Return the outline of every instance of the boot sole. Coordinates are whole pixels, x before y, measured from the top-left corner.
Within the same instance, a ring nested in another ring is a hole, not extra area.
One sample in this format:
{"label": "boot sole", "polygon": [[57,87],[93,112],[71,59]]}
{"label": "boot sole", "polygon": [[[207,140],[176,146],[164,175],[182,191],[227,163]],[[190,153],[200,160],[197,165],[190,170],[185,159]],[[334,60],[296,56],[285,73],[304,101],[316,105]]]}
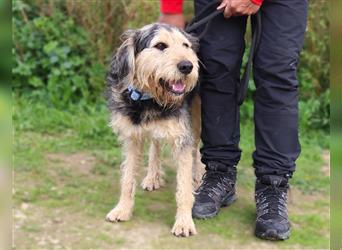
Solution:
{"label": "boot sole", "polygon": [[289,239],[290,235],[290,230],[287,231],[282,233],[278,233],[276,230],[270,229],[265,232],[255,232],[255,235],[260,238],[263,239],[275,241],[284,240]]}
{"label": "boot sole", "polygon": [[[235,202],[237,198],[235,194],[234,194],[231,196],[228,195],[228,196],[222,200],[220,208],[221,207],[226,207],[230,205]],[[218,209],[218,210],[210,214],[193,214],[193,218],[200,219],[206,219],[214,217],[218,214],[220,209]]]}

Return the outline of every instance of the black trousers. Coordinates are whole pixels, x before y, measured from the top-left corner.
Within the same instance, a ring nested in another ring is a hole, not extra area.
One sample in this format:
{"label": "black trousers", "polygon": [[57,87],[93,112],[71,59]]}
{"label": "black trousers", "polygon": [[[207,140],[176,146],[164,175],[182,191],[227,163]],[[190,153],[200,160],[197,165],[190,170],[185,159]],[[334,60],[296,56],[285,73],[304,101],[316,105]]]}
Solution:
{"label": "black trousers", "polygon": [[[300,153],[300,146],[298,136],[298,84],[296,73],[299,56],[303,43],[306,26],[308,2],[307,0],[264,0],[261,10],[262,16],[262,34],[260,44],[254,59],[253,72],[256,88],[254,104],[255,140],[255,150],[253,155],[255,174],[259,176],[270,174],[275,175],[291,175],[295,170],[295,162]],[[210,161],[220,162],[228,166],[237,165],[240,159],[241,153],[239,146],[240,135],[239,124],[239,107],[237,103],[237,87],[240,80],[240,71],[245,45],[244,37],[246,29],[247,17],[234,17],[226,20],[221,14],[213,20],[209,29],[200,42],[199,58],[204,65],[201,69],[200,76],[200,92],[202,103],[202,132],[201,136],[203,144],[201,151],[204,165]],[[195,0],[195,13],[199,11],[212,0]]]}

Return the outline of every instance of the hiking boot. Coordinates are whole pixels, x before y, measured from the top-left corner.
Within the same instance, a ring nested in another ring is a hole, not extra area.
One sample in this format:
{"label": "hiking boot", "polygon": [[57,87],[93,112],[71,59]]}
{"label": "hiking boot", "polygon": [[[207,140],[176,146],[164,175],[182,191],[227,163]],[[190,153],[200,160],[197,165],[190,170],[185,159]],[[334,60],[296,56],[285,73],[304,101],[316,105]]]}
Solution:
{"label": "hiking boot", "polygon": [[[222,164],[214,162],[207,163],[206,171],[202,179],[203,180],[201,185],[195,192],[195,202],[192,210],[192,214],[194,218],[203,219],[214,217],[220,211],[220,207],[227,206],[233,203],[236,199],[235,191],[236,173],[236,167],[230,167],[228,168],[225,166],[222,168]],[[219,166],[220,167],[226,171],[218,171]]]}
{"label": "hiking boot", "polygon": [[288,183],[288,179],[283,177],[269,175],[259,178],[256,182],[255,195],[257,215],[256,221],[255,234],[259,238],[271,240],[284,240],[289,238],[290,234],[290,223],[288,219],[287,207],[287,191],[289,187]]}

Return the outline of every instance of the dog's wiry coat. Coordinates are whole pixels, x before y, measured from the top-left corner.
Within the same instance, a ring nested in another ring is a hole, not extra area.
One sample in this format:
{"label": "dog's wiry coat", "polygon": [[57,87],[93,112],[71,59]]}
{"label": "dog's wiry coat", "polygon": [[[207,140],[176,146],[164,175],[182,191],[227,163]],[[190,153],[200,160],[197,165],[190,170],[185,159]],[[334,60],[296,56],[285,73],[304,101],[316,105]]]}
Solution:
{"label": "dog's wiry coat", "polygon": [[[121,166],[122,175],[120,200],[115,208],[108,213],[107,220],[112,221],[124,221],[129,219],[133,210],[135,187],[135,177],[136,169],[142,162],[143,143],[145,138],[149,138],[151,142],[147,175],[142,183],[142,187],[147,190],[153,190],[159,188],[163,183],[160,168],[159,150],[161,140],[165,140],[173,146],[173,155],[177,164],[177,190],[176,194],[177,208],[176,221],[171,232],[178,236],[187,236],[197,233],[191,215],[191,211],[194,199],[192,193],[192,176],[198,184],[203,168],[199,160],[198,146],[199,140],[199,119],[198,99],[189,100],[189,93],[196,87],[198,76],[198,61],[195,51],[197,44],[197,40],[177,28],[162,24],[152,24],[135,31],[129,31],[124,34],[124,41],[112,60],[107,78],[108,88],[108,101],[111,114],[111,126],[123,144],[123,150],[125,159]],[[129,85],[142,92],[150,94],[151,99],[145,100],[131,100]],[[183,62],[186,66],[187,68],[180,66]],[[190,105],[197,102],[196,107]],[[192,170],[194,165],[194,175]]]}

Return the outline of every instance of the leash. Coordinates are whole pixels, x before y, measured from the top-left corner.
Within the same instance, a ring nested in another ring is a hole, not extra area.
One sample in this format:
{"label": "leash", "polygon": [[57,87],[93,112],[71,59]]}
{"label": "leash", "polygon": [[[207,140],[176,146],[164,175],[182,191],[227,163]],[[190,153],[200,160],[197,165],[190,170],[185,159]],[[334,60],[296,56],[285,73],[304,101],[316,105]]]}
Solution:
{"label": "leash", "polygon": [[185,28],[185,31],[188,33],[194,32],[199,27],[205,24],[206,24],[205,28],[204,29],[201,33],[202,34],[197,34],[197,38],[199,38],[199,39],[203,37],[207,31],[211,23],[212,19],[224,12],[224,9],[216,10],[217,5],[222,1],[213,1],[208,4],[189,22]]}
{"label": "leash", "polygon": [[[252,40],[249,54],[247,64],[246,64],[242,78],[238,87],[237,100],[238,105],[242,105],[247,94],[252,65],[252,62],[254,58],[255,53],[258,48],[260,42],[262,25],[261,20],[261,14],[259,10],[255,15],[256,21],[256,25],[254,31],[252,35]],[[202,38],[208,30],[211,24],[211,21],[217,16],[223,13],[224,9],[217,10],[217,5],[222,1],[213,1],[208,4],[199,12],[185,28],[185,30],[188,34],[194,32],[199,40]],[[196,34],[196,29],[205,24],[205,26],[203,30],[200,34]]]}

